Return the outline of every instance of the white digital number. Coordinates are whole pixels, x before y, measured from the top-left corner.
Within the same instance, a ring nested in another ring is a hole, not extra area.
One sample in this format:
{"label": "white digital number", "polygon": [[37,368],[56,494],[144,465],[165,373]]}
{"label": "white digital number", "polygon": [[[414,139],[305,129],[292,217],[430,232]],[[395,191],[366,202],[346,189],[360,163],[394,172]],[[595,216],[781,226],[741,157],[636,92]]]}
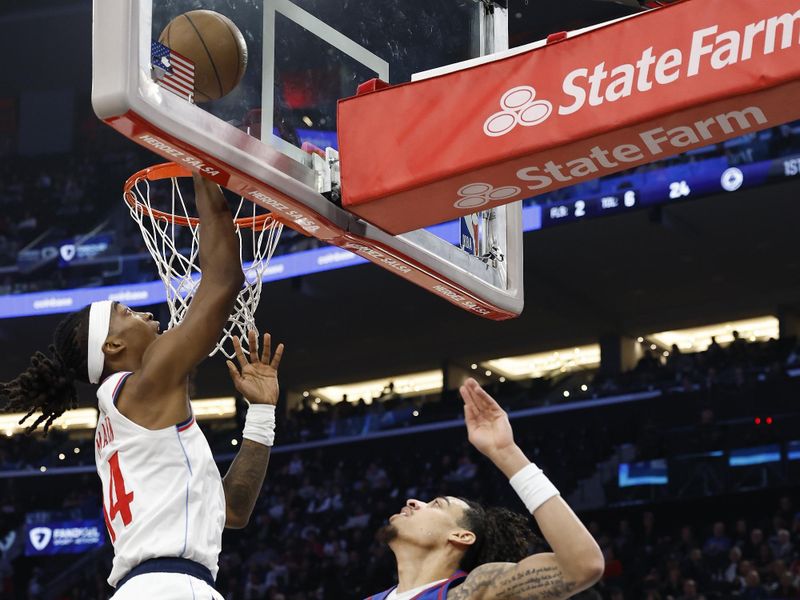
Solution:
{"label": "white digital number", "polygon": [[574,213],[575,217],[582,217],[586,215],[586,204],[584,200],[580,200],[575,202],[574,209]]}
{"label": "white digital number", "polygon": [[634,206],[636,203],[636,194],[634,190],[629,190],[624,193],[624,205],[629,208]]}
{"label": "white digital number", "polygon": [[691,194],[691,190],[688,184],[685,180],[670,183],[669,188],[670,190],[669,195],[670,199],[678,199],[683,197],[687,197]]}

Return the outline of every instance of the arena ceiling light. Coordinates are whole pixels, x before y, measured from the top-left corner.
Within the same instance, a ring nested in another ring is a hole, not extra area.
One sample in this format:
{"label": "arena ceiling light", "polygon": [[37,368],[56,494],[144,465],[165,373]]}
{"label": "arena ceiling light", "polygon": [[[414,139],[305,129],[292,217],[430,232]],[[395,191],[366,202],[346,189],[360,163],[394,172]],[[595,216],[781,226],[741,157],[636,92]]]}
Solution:
{"label": "arena ceiling light", "polygon": [[738,331],[741,337],[748,342],[760,342],[779,337],[779,322],[776,317],[768,315],[760,317],[743,320],[725,322],[707,325],[701,327],[654,333],[644,336],[648,342],[654,342],[666,348],[670,348],[675,343],[681,351],[697,352],[706,350],[710,344],[712,336],[716,338],[718,343],[724,345],[733,341],[733,331]]}
{"label": "arena ceiling light", "polygon": [[[94,408],[80,408],[67,411],[59,417],[52,423],[51,428],[64,430],[75,429],[92,429],[96,427],[98,411]],[[11,436],[25,431],[27,424],[20,425],[19,422],[25,415],[25,413],[0,414],[0,431],[7,436]],[[36,413],[29,419],[28,423],[33,423],[42,413]]]}
{"label": "arena ceiling light", "polygon": [[192,408],[195,416],[198,421],[219,419],[229,418],[234,416],[236,411],[234,397],[218,397],[216,398],[201,399],[191,400]]}
{"label": "arena ceiling light", "polygon": [[[207,399],[191,400],[192,408],[197,420],[205,420],[229,418],[235,415],[235,397],[220,397]],[[78,430],[93,429],[97,426],[98,412],[96,408],[80,408],[67,411],[54,421],[50,428],[64,430]],[[24,417],[25,413],[12,413],[8,414],[0,414],[0,434],[9,437],[24,432],[27,425],[20,425],[19,421]],[[32,423],[39,417],[41,413],[35,413],[27,422]]]}
{"label": "arena ceiling light", "polygon": [[375,399],[388,395],[391,383],[395,393],[404,396],[412,396],[428,393],[441,392],[443,385],[443,373],[441,369],[387,377],[373,380],[336,385],[319,388],[308,391],[311,397],[323,399],[332,403],[339,403],[346,394],[348,401],[354,401],[362,397],[369,404]]}
{"label": "arena ceiling light", "polygon": [[545,377],[563,373],[595,368],[600,365],[600,344],[591,344],[583,346],[561,349],[545,352],[495,359],[481,363],[482,366],[510,379],[524,379]]}

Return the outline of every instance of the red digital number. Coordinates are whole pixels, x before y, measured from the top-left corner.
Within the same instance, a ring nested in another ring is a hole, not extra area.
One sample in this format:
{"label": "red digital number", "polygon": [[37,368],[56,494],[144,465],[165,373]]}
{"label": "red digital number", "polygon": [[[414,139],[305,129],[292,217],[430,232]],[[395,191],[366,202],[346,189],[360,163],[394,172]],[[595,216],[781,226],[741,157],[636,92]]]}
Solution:
{"label": "red digital number", "polygon": [[103,509],[104,519],[110,535],[112,543],[116,540],[116,536],[111,523],[118,513],[121,516],[124,526],[128,526],[132,520],[130,505],[134,497],[134,493],[126,490],[123,476],[119,464],[118,450],[112,454],[108,460],[110,469],[109,492],[108,502],[110,509],[108,512],[104,503]]}

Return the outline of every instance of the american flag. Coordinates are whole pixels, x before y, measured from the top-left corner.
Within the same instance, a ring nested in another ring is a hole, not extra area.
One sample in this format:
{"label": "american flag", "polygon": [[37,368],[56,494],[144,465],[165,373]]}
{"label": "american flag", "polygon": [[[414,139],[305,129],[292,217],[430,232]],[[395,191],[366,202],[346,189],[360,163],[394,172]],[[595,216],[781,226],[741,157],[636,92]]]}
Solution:
{"label": "american flag", "polygon": [[191,61],[157,41],[152,41],[151,50],[151,58],[154,77],[157,84],[163,88],[193,103],[194,89],[195,67]]}

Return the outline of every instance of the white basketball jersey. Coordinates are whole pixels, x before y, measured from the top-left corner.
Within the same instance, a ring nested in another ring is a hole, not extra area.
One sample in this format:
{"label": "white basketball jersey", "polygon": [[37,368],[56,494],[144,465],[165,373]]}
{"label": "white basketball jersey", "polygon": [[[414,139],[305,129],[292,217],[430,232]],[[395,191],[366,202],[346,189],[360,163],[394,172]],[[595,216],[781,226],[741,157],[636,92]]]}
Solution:
{"label": "white basketball jersey", "polygon": [[221,477],[208,443],[192,415],[186,422],[160,430],[149,430],[136,424],[121,414],[114,404],[129,372],[114,373],[102,383],[97,391],[99,418],[96,433],[95,455],[97,470],[102,482],[104,515],[115,554],[108,583],[113,587],[131,569],[147,559],[161,557],[181,557],[195,561],[207,567],[215,579],[218,569],[218,560],[225,521],[225,499]]}

